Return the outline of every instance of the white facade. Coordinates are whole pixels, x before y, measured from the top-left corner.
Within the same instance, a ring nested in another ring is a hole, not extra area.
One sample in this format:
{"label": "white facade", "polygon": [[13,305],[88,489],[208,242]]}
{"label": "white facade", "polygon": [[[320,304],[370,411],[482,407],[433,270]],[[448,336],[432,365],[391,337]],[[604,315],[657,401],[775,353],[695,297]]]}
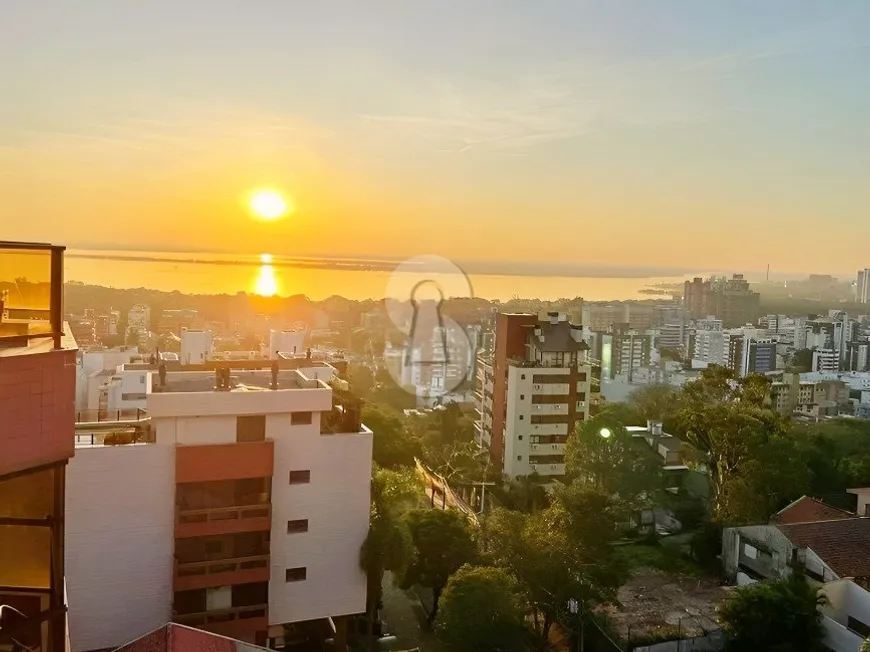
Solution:
{"label": "white facade", "polygon": [[812,365],[813,371],[826,372],[836,372],[839,368],[840,357],[837,351],[830,349],[817,349],[813,351]]}
{"label": "white facade", "polygon": [[830,649],[836,652],[858,652],[864,640],[863,636],[854,629],[870,627],[870,594],[852,581],[848,580],[838,580],[824,584],[823,592],[828,601],[820,609],[823,615],[823,625],[826,633],[824,643]]}
{"label": "white facade", "polygon": [[[549,395],[566,396],[569,392],[569,383],[535,383],[535,377],[567,375],[567,367],[555,367],[509,366],[508,373],[504,446],[504,474],[511,478],[536,474],[543,477],[552,476],[563,476],[565,472],[564,460],[559,462],[537,461],[552,456],[565,456],[566,443],[541,442],[542,438],[569,435],[567,423],[533,423],[535,416],[552,415],[569,415],[569,403],[536,403],[534,397]],[[590,380],[592,371],[591,366],[579,366],[578,370],[586,375],[586,381],[578,381],[578,390],[583,399],[577,402],[578,419],[586,419],[589,413]]]}
{"label": "white facade", "polygon": [[[365,610],[366,581],[359,568],[359,551],[368,531],[370,506],[369,488],[371,477],[372,436],[370,432],[321,436],[319,414],[310,425],[291,425],[289,413],[270,415],[267,420],[267,437],[275,440],[275,462],[272,487],[272,534],[270,542],[271,573],[269,587],[269,625],[358,613]],[[310,484],[288,485],[289,471],[310,470]],[[304,566],[307,570],[306,580],[301,582],[285,582],[285,570]],[[288,520],[308,518],[308,532],[292,534],[286,532]]]}
{"label": "white facade", "polygon": [[[233,372],[240,385],[233,391],[215,391],[210,381],[215,375],[204,372],[169,372],[166,386],[147,396],[147,409],[154,432],[154,443],[79,447],[69,469],[67,509],[67,575],[73,652],[113,647],[166,623],[172,617],[175,509],[175,456],[178,447],[237,443],[237,416],[265,415],[266,439],[274,442],[274,465],[272,469],[269,600],[269,625],[360,613],[366,609],[366,577],[359,567],[359,552],[369,527],[372,433],[363,426],[359,432],[321,434],[321,413],[333,410],[332,389],[321,380],[310,378],[299,371],[282,371],[280,389],[267,389],[253,380],[272,377],[268,372]],[[206,599],[210,609],[225,608],[228,591],[209,588]],[[307,532],[288,533],[288,520],[309,519]],[[310,482],[290,484],[290,471],[310,471]],[[305,580],[287,582],[287,569],[306,568]],[[331,377],[335,369],[312,363],[310,373]]]}
{"label": "white facade", "polygon": [[192,330],[183,328],[181,332],[180,353],[180,360],[182,365],[193,365],[204,364],[209,358],[214,350],[214,337],[210,330]]}
{"label": "white facade", "polygon": [[276,359],[279,353],[284,353],[292,355],[302,354],[304,351],[304,332],[300,330],[271,330],[269,334],[269,348],[265,356],[271,359]]}
{"label": "white facade", "polygon": [[163,625],[170,620],[173,592],[174,472],[174,448],[140,444],[139,445],[78,447],[67,468],[65,567],[69,612],[71,651],[76,652],[116,647]]}
{"label": "white facade", "polygon": [[858,496],[858,500],[856,513],[860,516],[870,516],[870,487],[865,487],[863,488],[859,488],[847,489],[847,492]]}
{"label": "white facade", "polygon": [[866,268],[859,271],[857,275],[856,292],[856,303],[870,303],[870,268]]}

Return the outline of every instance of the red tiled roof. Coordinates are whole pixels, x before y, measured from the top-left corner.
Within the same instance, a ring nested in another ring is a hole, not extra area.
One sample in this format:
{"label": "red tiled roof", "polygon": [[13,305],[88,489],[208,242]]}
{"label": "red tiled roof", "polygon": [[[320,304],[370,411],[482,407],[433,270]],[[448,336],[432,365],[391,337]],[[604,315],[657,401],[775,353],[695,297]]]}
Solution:
{"label": "red tiled roof", "polygon": [[870,578],[870,518],[855,518],[807,523],[782,524],[775,526],[798,548],[809,547],[841,578]]}
{"label": "red tiled roof", "polygon": [[805,495],[781,510],[770,519],[773,524],[790,524],[840,520],[846,518],[857,518],[856,514],[832,506]]}
{"label": "red tiled roof", "polygon": [[200,630],[181,625],[171,623],[118,648],[114,652],[258,652],[267,649]]}

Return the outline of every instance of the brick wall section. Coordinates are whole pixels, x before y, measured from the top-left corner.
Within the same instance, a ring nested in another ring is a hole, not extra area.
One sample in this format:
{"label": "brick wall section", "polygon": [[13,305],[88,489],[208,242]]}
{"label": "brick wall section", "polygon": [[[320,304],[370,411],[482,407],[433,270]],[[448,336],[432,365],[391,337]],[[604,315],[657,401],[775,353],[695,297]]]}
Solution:
{"label": "brick wall section", "polygon": [[59,350],[16,356],[0,357],[0,476],[38,466],[68,459],[74,454],[75,403],[75,350]]}

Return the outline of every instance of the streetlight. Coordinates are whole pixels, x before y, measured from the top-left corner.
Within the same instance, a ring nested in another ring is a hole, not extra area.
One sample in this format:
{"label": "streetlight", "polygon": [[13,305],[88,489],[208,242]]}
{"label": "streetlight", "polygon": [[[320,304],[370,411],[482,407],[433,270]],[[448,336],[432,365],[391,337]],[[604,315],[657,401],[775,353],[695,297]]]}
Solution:
{"label": "streetlight", "polygon": [[610,429],[605,427],[606,428],[602,428],[599,432],[599,435],[605,440],[609,439],[612,435],[612,433]]}

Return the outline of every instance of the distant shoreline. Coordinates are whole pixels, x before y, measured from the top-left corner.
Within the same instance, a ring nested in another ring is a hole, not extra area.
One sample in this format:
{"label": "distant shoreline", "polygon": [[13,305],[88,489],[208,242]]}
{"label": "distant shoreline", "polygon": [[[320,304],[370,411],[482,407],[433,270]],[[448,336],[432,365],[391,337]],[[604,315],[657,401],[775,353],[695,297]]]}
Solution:
{"label": "distant shoreline", "polygon": [[[585,266],[565,264],[519,263],[480,261],[455,261],[465,273],[475,275],[537,277],[645,279],[678,278],[694,275],[704,276],[714,273],[672,268],[646,268]],[[203,254],[201,258],[194,253],[150,252],[125,252],[82,250],[67,250],[67,258],[79,259],[195,265],[239,266],[255,268],[264,265],[257,255]],[[326,269],[344,271],[392,272],[401,261],[371,259],[294,257],[275,255],[269,264],[273,267],[309,269]]]}

